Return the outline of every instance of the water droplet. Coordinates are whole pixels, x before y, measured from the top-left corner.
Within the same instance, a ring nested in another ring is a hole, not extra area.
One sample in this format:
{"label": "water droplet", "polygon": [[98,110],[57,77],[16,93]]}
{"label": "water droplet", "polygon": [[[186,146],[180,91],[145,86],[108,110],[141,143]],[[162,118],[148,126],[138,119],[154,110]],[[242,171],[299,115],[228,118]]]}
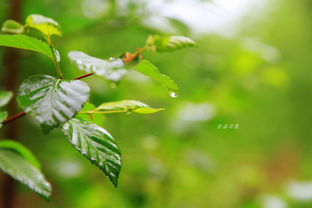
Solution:
{"label": "water droplet", "polygon": [[169,92],[170,97],[175,98],[179,97],[178,96],[178,94],[174,92],[170,91],[172,92]]}
{"label": "water droplet", "polygon": [[53,49],[56,59],[57,62],[60,62],[61,60],[60,54],[59,54],[58,50],[54,49]]}

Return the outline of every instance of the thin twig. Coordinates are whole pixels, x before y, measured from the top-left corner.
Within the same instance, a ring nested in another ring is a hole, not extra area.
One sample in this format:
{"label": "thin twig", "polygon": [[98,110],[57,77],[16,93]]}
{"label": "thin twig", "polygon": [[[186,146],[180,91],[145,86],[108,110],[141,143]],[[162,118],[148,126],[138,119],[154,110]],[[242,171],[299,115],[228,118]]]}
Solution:
{"label": "thin twig", "polygon": [[56,53],[53,45],[50,39],[49,38],[49,42],[48,40],[50,48],[53,55],[53,62],[54,62],[57,73],[60,79],[63,79],[63,75],[58,61],[55,53]]}
{"label": "thin twig", "polygon": [[26,115],[26,112],[21,112],[15,115],[11,116],[2,122],[3,125],[5,125],[13,121]]}
{"label": "thin twig", "polygon": [[[1,123],[4,125],[5,125],[13,121],[26,115],[26,112],[21,112],[17,114],[9,117]],[[82,75],[77,77],[71,80],[77,80],[88,77],[94,74],[95,73],[87,73],[89,74]]]}
{"label": "thin twig", "polygon": [[89,73],[75,78],[72,80],[77,80],[88,77],[94,74],[95,73]]}

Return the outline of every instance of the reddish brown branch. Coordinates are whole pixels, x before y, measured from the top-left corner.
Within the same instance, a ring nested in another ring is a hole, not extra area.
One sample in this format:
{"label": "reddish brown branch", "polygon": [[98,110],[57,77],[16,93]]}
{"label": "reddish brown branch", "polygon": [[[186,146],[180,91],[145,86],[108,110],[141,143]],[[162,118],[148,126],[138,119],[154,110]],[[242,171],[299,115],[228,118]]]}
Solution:
{"label": "reddish brown branch", "polygon": [[[9,117],[1,123],[4,125],[5,125],[13,121],[26,115],[26,112],[21,112],[17,114]],[[73,79],[74,80],[80,80],[80,79],[88,77],[94,74],[95,73],[87,73],[89,74],[82,75]]]}
{"label": "reddish brown branch", "polygon": [[17,114],[9,117],[1,123],[4,125],[5,125],[13,121],[26,115],[26,112],[21,112]]}
{"label": "reddish brown branch", "polygon": [[89,73],[75,78],[72,80],[77,80],[88,77],[94,74],[95,73]]}

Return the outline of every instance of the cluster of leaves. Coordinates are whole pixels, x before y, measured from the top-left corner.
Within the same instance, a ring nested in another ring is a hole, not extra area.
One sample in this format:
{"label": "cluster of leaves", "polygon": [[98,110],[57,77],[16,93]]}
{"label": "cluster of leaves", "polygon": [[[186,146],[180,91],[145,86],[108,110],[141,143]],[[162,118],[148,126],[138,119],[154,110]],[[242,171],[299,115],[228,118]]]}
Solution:
{"label": "cluster of leaves", "polygon": [[[20,86],[17,96],[17,101],[20,107],[40,124],[44,133],[48,133],[55,128],[60,129],[74,147],[84,156],[104,172],[114,185],[117,186],[121,165],[121,154],[115,140],[106,130],[101,127],[104,114],[113,113],[140,113],[144,114],[155,113],[164,109],[155,109],[141,102],[133,100],[127,100],[105,103],[97,107],[88,102],[90,87],[78,77],[72,80],[64,80],[59,63],[61,61],[59,53],[54,47],[52,41],[52,35],[62,36],[62,34],[58,23],[50,18],[35,14],[27,17],[25,25],[9,19],[2,25],[2,30],[5,34],[0,34],[0,46],[19,48],[34,51],[47,56],[54,62],[58,78],[47,75],[33,75],[25,79]],[[142,57],[142,52],[147,50],[157,52],[167,52],[186,47],[195,45],[194,41],[186,37],[178,36],[168,36],[150,35],[147,40],[145,46],[132,53],[127,52],[118,57],[105,60],[93,57],[78,51],[72,51],[67,55],[77,66],[82,71],[100,76],[112,82],[119,82],[123,76],[133,69],[147,76],[168,89],[172,97],[176,96],[178,88],[174,81],[159,71],[152,63]],[[26,185],[45,198],[49,198],[51,191],[51,187],[41,172],[39,164],[30,151],[17,142],[2,140],[0,144],[0,168],[5,172]],[[12,97],[12,92],[2,91],[0,95],[0,107],[5,106]],[[0,126],[7,117],[6,111],[0,111]]]}

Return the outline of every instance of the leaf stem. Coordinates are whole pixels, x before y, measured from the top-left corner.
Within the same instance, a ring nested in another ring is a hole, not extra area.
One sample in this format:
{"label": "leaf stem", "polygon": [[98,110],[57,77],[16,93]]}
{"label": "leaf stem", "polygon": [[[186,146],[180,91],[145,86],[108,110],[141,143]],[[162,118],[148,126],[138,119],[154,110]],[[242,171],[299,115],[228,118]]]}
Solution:
{"label": "leaf stem", "polygon": [[63,79],[63,75],[61,70],[60,67],[60,66],[55,54],[55,50],[52,44],[50,44],[50,48],[52,52],[53,56],[53,62],[54,62],[57,73],[60,79]]}
{"label": "leaf stem", "polygon": [[132,55],[134,55],[134,59],[135,58],[140,55],[143,53],[141,52],[144,52],[147,48],[147,46],[142,47],[144,48],[138,48],[136,52]]}
{"label": "leaf stem", "polygon": [[90,111],[80,112],[78,113],[85,114],[101,114],[116,113],[123,113],[132,112],[128,110],[111,110],[109,111]]}
{"label": "leaf stem", "polygon": [[56,48],[55,50],[53,43],[51,39],[51,36],[47,36],[46,39],[50,47],[53,57],[53,62],[54,62],[57,73],[60,79],[63,79],[63,75],[60,67],[59,62],[57,59],[55,52]]}

